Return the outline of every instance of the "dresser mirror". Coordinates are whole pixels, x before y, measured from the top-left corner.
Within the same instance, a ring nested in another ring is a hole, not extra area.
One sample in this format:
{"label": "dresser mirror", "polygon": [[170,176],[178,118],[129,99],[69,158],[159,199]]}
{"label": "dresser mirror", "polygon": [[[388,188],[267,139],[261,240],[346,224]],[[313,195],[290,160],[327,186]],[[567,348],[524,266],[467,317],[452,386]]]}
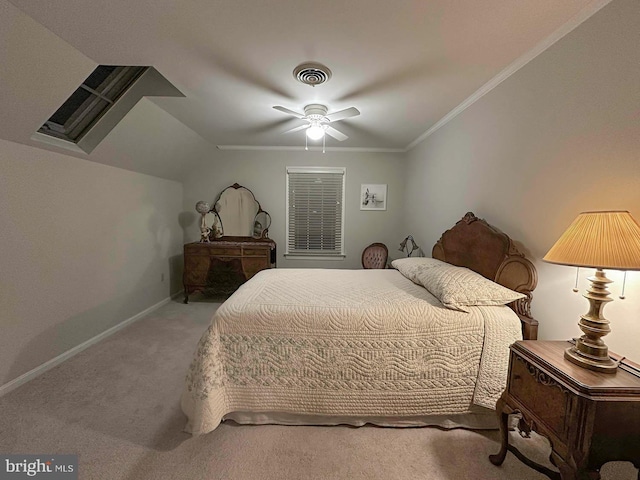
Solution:
{"label": "dresser mirror", "polygon": [[223,237],[250,237],[258,239],[263,238],[268,238],[268,231],[271,221],[270,215],[262,209],[252,192],[246,188],[236,183],[224,189],[219,195],[210,212],[215,216],[212,227],[211,238],[215,239]]}
{"label": "dresser mirror", "polygon": [[259,211],[256,215],[254,224],[253,237],[256,238],[265,238],[269,228],[271,222],[271,218],[268,212],[264,211]]}

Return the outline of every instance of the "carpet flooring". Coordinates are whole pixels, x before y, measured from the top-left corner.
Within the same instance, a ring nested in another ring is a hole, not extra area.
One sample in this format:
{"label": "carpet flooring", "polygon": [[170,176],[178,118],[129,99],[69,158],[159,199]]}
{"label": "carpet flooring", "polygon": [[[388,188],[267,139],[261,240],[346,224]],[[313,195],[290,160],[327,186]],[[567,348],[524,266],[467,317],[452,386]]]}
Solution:
{"label": "carpet flooring", "polygon": [[[132,479],[239,479],[368,479],[379,480],[449,479],[542,480],[546,477],[524,465],[510,453],[501,467],[492,466],[487,456],[499,450],[498,431],[441,430],[436,428],[323,427],[243,426],[227,421],[209,434],[194,439],[182,431],[186,421],[178,405],[185,374],[195,346],[219,303],[195,296],[189,305],[172,302],[19,388],[0,398],[0,454],[77,454],[79,458],[79,478],[103,480]],[[637,472],[630,463],[613,462],[602,467],[602,480],[636,480]],[[513,438],[527,454],[541,462],[549,456],[549,444],[541,437],[523,440],[514,433]]]}

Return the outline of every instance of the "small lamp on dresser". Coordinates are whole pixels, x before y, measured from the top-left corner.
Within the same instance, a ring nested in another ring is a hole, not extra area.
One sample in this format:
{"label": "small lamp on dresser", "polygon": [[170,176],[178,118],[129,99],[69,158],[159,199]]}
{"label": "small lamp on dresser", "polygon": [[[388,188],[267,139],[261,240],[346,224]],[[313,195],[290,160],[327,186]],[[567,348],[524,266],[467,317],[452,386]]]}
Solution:
{"label": "small lamp on dresser", "polygon": [[400,246],[399,251],[405,252],[407,253],[407,257],[411,257],[414,251],[418,251],[418,256],[422,256],[420,247],[416,244],[412,235],[408,235],[401,243]]}
{"label": "small lamp on dresser", "polygon": [[206,224],[206,215],[210,212],[211,208],[210,204],[204,201],[198,201],[195,207],[196,211],[201,215],[201,221],[200,225],[201,237],[200,242],[209,242],[209,237],[211,230]]}
{"label": "small lamp on dresser", "polygon": [[576,344],[565,351],[565,358],[575,364],[588,369],[608,373],[616,373],[618,363],[609,358],[608,349],[602,338],[610,332],[609,321],[601,315],[605,305],[612,300],[606,286],[612,282],[605,274],[604,269],[625,270],[640,270],[640,227],[628,211],[595,211],[581,213],[567,229],[542,260],[552,263],[580,267],[596,268],[595,276],[588,277],[591,283],[590,287],[583,296],[589,301],[589,311],[582,316],[578,324],[585,334],[576,340]]}

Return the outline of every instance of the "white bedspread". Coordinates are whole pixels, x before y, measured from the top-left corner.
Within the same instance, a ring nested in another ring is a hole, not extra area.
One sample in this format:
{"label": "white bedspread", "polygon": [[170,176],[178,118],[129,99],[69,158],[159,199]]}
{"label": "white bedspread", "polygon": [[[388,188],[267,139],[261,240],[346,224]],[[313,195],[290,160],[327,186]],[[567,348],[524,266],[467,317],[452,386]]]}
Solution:
{"label": "white bedspread", "polygon": [[470,307],[470,314],[446,309],[430,293],[393,270],[271,269],[262,271],[236,291],[217,311],[208,330],[202,336],[189,369],[181,404],[188,419],[186,430],[196,435],[212,431],[227,413],[236,411],[279,412],[309,415],[404,416],[469,413],[475,405],[492,408],[505,386],[508,367],[509,345],[522,337],[519,319],[508,307]]}

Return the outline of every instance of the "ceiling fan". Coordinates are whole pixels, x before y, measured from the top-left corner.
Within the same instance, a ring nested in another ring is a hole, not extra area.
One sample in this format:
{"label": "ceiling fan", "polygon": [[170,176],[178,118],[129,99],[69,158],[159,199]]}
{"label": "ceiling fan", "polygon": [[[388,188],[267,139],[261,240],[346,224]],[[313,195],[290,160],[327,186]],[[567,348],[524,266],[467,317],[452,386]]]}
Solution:
{"label": "ceiling fan", "polygon": [[281,106],[275,106],[272,108],[306,121],[307,124],[299,126],[282,133],[290,133],[303,130],[306,130],[306,136],[312,140],[318,140],[323,138],[325,133],[330,136],[339,141],[347,140],[348,136],[332,127],[329,123],[360,115],[359,109],[352,107],[328,114],[328,109],[325,105],[317,104],[310,104],[304,107],[304,113],[299,113]]}

